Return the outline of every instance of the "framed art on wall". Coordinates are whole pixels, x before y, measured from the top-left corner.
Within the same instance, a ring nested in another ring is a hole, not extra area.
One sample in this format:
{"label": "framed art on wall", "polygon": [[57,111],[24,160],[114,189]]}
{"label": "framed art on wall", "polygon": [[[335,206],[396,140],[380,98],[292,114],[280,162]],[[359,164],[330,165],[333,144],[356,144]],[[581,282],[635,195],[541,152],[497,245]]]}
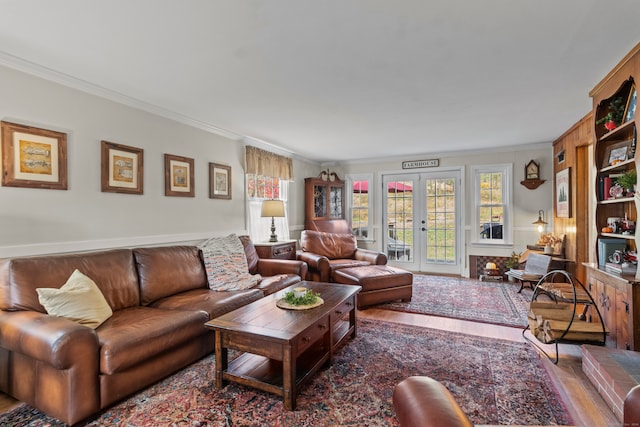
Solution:
{"label": "framed art on wall", "polygon": [[563,218],[571,218],[570,177],[570,167],[556,173],[556,192],[555,197],[556,217]]}
{"label": "framed art on wall", "polygon": [[101,141],[101,192],[110,192],[132,194],[143,194],[143,149],[105,141]]}
{"label": "framed art on wall", "polygon": [[3,171],[2,186],[67,190],[67,137],[65,133],[23,125],[2,121],[1,125],[2,131],[2,153]]}
{"label": "framed art on wall", "polygon": [[194,159],[170,154],[164,154],[165,164],[165,196],[191,197],[195,197],[194,184]]}
{"label": "framed art on wall", "polygon": [[217,199],[231,199],[231,167],[215,163],[209,163],[209,170],[210,198]]}

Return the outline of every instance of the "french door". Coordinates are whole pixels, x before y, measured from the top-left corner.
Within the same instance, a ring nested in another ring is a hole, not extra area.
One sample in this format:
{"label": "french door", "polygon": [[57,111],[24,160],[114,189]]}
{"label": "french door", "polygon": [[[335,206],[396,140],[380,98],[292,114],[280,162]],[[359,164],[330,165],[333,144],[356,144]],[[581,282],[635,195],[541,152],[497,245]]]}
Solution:
{"label": "french door", "polygon": [[461,246],[463,234],[461,208],[461,171],[457,170],[441,171],[405,174],[393,174],[383,175],[383,209],[384,243],[390,263],[415,271],[457,275],[462,274]]}

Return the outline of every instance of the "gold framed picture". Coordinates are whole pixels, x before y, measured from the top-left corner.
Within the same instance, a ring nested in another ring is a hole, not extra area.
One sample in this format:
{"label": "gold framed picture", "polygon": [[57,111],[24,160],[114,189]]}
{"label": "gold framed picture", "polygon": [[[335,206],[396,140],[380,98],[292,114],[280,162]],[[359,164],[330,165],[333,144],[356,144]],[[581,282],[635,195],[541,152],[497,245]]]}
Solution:
{"label": "gold framed picture", "polygon": [[190,197],[195,197],[194,184],[194,159],[170,154],[164,154],[165,166],[165,196]]}
{"label": "gold framed picture", "polygon": [[2,186],[33,188],[67,190],[67,137],[65,133],[2,121],[0,123],[2,130],[2,151],[3,171]]}
{"label": "gold framed picture", "polygon": [[110,142],[102,140],[101,143],[101,191],[130,194],[143,194],[143,149]]}
{"label": "gold framed picture", "polygon": [[209,197],[213,199],[231,199],[231,167],[225,165],[214,163],[209,163],[209,175],[210,193]]}

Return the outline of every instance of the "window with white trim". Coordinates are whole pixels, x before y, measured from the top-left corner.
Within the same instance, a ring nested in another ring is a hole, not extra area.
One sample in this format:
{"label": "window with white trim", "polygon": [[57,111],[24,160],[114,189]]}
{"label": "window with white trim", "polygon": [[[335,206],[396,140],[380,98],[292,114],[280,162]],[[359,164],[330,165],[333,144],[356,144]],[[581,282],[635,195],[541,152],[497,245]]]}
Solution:
{"label": "window with white trim", "polygon": [[253,174],[246,174],[248,214],[248,228],[251,239],[255,242],[264,242],[269,240],[270,236],[271,218],[261,217],[261,209],[263,200],[275,199],[284,201],[285,209],[285,217],[279,218],[273,218],[276,229],[278,240],[285,240],[289,239],[290,234],[287,216],[287,208],[288,182],[275,177],[269,177]]}
{"label": "window with white trim", "polygon": [[345,177],[346,185],[348,219],[354,234],[361,240],[373,240],[372,217],[372,194],[373,174],[350,174]]}
{"label": "window with white trim", "polygon": [[512,244],[512,218],[513,214],[512,197],[512,164],[472,166],[471,170],[474,181],[474,197],[475,207],[473,211],[472,242],[486,244]]}

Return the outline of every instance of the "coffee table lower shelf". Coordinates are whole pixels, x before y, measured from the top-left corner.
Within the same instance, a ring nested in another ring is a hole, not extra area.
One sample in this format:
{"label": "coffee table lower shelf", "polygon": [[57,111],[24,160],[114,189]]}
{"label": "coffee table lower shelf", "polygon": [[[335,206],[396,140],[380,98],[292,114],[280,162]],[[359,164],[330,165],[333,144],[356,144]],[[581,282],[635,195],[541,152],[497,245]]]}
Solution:
{"label": "coffee table lower shelf", "polygon": [[[283,362],[266,357],[250,353],[244,353],[229,363],[228,369],[223,372],[223,380],[230,381],[249,386],[271,393],[284,398],[286,394],[284,387],[284,379]],[[295,380],[296,388],[304,383],[325,364],[330,360],[330,351],[314,347],[312,347],[296,359],[296,371]]]}

